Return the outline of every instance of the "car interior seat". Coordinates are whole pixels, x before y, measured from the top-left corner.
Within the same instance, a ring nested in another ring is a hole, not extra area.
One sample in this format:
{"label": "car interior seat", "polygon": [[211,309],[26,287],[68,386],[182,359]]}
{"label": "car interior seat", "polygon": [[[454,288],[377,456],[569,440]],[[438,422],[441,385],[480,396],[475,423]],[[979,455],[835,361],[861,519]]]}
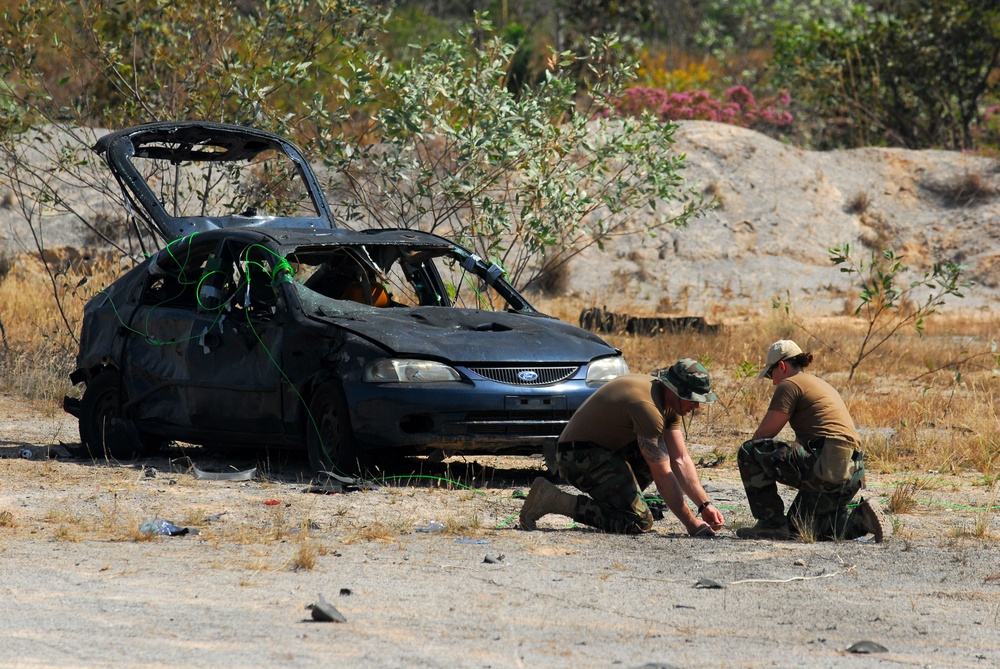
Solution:
{"label": "car interior seat", "polygon": [[370,289],[366,290],[364,284],[360,281],[351,281],[345,288],[341,296],[341,299],[349,300],[368,305],[379,307],[388,307],[391,303],[388,293],[383,285],[377,282],[370,285]]}

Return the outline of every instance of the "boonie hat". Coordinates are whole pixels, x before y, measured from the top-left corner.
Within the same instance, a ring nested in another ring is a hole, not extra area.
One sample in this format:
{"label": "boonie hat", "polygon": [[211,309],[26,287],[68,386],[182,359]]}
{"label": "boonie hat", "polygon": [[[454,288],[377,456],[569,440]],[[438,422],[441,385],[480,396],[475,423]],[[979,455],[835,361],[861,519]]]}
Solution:
{"label": "boonie hat", "polygon": [[656,378],[681,399],[692,402],[705,403],[714,403],[717,399],[716,394],[711,391],[711,382],[708,372],[705,367],[694,359],[686,358],[680,360],[666,370],[658,370],[655,374]]}
{"label": "boonie hat", "polygon": [[764,366],[757,378],[762,379],[778,362],[789,359],[802,354],[800,347],[793,340],[780,340],[773,343],[767,351],[766,361]]}

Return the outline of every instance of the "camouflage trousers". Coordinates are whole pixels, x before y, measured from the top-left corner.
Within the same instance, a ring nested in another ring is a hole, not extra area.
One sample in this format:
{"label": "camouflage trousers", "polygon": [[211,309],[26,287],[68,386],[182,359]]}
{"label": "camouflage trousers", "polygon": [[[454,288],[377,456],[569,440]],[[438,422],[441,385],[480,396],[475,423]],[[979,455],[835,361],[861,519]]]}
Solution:
{"label": "camouflage trousers", "polygon": [[[861,450],[855,450],[853,456],[854,470],[842,484],[832,484],[817,478],[814,468],[824,441],[821,437],[805,446],[797,443],[789,444],[771,439],[748,441],[742,444],[738,452],[737,461],[752,515],[763,525],[776,526],[788,523],[790,530],[801,534],[810,533],[815,540],[852,539],[866,534],[860,515],[855,511],[849,512],[847,506],[861,488],[865,471]],[[777,482],[795,488],[799,491],[785,515],[784,504],[777,490]]]}
{"label": "camouflage trousers", "polygon": [[574,517],[575,521],[612,533],[634,534],[649,531],[653,526],[653,515],[643,496],[643,491],[652,483],[652,474],[636,442],[619,451],[611,451],[598,445],[582,446],[580,442],[574,442],[575,447],[568,448],[561,444],[557,449],[556,460],[560,475],[569,483],[586,494],[578,496]]}

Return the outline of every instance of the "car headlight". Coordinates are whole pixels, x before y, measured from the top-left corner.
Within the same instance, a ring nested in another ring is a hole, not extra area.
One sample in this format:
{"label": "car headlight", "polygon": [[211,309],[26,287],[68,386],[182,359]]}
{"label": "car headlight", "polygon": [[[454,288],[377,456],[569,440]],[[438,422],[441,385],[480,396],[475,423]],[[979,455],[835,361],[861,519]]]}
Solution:
{"label": "car headlight", "polygon": [[451,367],[439,362],[420,360],[398,359],[379,359],[369,364],[364,370],[364,382],[405,382],[424,383],[462,380],[459,374]]}
{"label": "car headlight", "polygon": [[586,379],[587,383],[603,383],[624,375],[629,374],[629,369],[624,357],[620,356],[604,358],[593,361],[588,368]]}

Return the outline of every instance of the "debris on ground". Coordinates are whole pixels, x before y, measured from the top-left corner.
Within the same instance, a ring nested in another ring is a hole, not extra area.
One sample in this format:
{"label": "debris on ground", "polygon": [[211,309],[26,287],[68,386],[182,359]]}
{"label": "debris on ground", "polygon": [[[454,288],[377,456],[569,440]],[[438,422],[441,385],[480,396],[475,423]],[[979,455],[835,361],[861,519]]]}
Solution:
{"label": "debris on ground", "polygon": [[316,603],[308,605],[306,608],[311,610],[312,620],[319,622],[331,622],[346,623],[346,618],[337,609],[326,601],[320,593]]}
{"label": "debris on ground", "polygon": [[857,642],[846,649],[846,652],[858,654],[867,654],[888,652],[888,649],[880,644],[869,640],[864,640]]}

